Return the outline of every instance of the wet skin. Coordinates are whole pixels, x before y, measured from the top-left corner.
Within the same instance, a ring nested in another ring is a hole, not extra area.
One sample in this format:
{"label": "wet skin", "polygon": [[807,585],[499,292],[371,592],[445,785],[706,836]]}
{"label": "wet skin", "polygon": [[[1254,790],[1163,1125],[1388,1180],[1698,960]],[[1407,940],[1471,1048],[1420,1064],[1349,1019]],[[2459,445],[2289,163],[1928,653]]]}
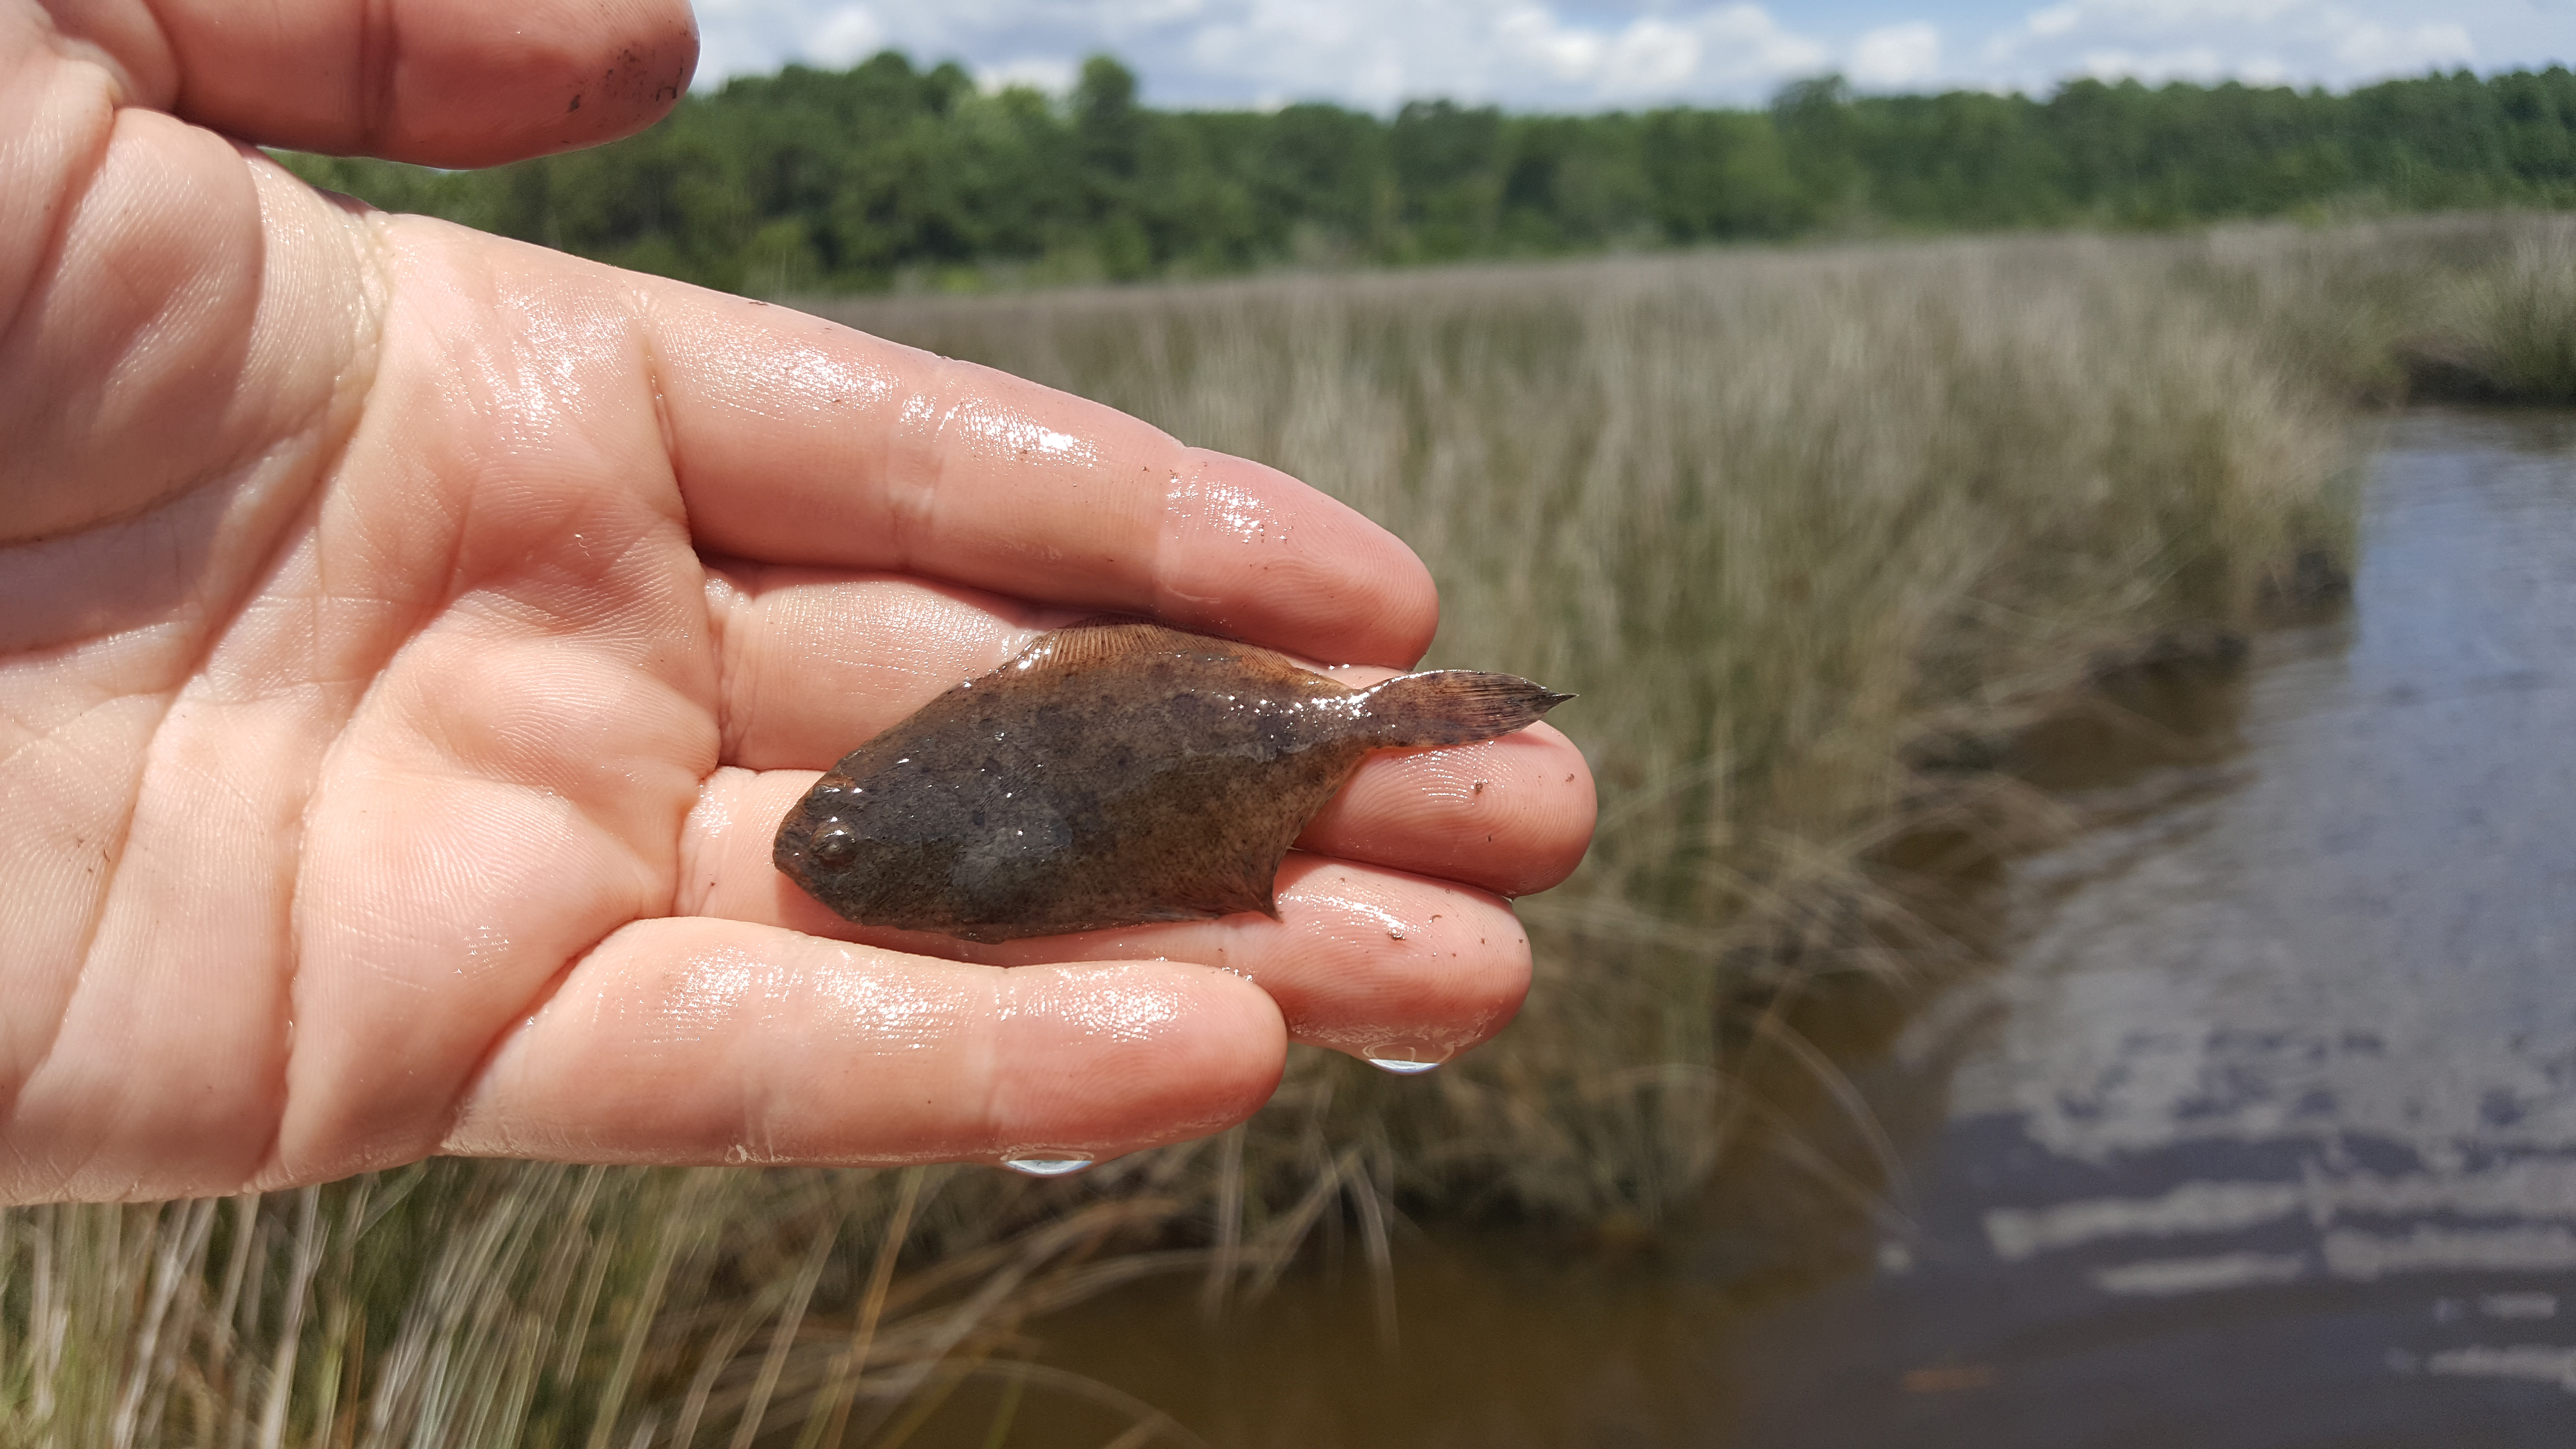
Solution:
{"label": "wet skin", "polygon": [[843,759],[787,813],[773,846],[776,868],[848,921],[990,941],[1254,912],[1277,918],[1273,883],[1293,841],[1373,749],[1469,744],[1523,729],[1567,697],[1509,675],[1450,670],[1402,676],[1359,691],[1263,649],[1138,621],[1094,621],[1053,632],[989,675],[962,683]]}
{"label": "wet skin", "polygon": [[0,351],[0,935],[0,1200],[208,1197],[326,1180],[440,1153],[623,1162],[890,1163],[1118,1154],[1226,1127],[1270,1096],[1291,1038],[1368,1055],[1454,1056],[1501,1029],[1528,989],[1529,954],[1504,898],[1551,885],[1579,858],[1594,805],[1580,753],[1544,724],[1484,744],[1371,758],[1314,819],[1278,875],[1278,919],[1250,914],[991,945],[854,926],[795,888],[771,864],[776,824],[824,763],[1061,624],[1112,610],[1374,668],[1417,660],[1437,625],[1430,576],[1397,539],[1276,470],[1196,449],[1105,407],[790,312],[316,194],[250,144],[352,150],[439,166],[494,165],[640,128],[683,92],[695,43],[683,5],[422,0],[84,6],[0,2],[1,173]]}

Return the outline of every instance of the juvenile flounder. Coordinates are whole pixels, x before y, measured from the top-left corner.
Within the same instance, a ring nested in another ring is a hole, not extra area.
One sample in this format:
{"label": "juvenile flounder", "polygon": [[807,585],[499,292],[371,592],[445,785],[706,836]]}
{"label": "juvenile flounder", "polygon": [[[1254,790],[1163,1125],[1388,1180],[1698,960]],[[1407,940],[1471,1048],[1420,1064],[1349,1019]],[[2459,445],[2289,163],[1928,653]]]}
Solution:
{"label": "juvenile flounder", "polygon": [[1133,621],[1098,621],[1053,631],[992,673],[956,686],[835,764],[784,818],[773,847],[776,867],[826,906],[854,922],[989,941],[1255,911],[1276,916],[1272,883],[1291,842],[1373,749],[1473,743],[1522,729],[1568,697],[1511,675],[1465,671],[1416,672],[1358,691],[1257,647]]}

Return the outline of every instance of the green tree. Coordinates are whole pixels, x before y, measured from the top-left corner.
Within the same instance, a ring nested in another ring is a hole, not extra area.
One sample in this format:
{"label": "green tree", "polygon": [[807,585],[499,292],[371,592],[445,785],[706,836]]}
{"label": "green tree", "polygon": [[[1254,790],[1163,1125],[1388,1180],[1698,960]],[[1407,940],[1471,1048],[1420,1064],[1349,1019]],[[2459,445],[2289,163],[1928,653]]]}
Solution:
{"label": "green tree", "polygon": [[984,95],[955,63],[924,69],[889,51],[840,72],[795,66],[687,97],[660,126],[615,145],[479,173],[445,173],[360,160],[289,157],[313,181],[375,201],[713,286],[765,291],[880,288],[911,268],[961,276],[984,264],[1067,260],[1067,270],[1124,279],[1239,270],[1282,262],[1435,261],[1625,245],[1786,238],[1826,228],[2156,227],[2329,207],[2576,206],[2576,77],[2563,67],[2482,78],[2465,71],[2383,83],[2342,94],[2263,87],[2074,80],[2045,98],[1972,92],[1863,98],[1833,75],[1791,83],[1761,110],[1666,107],[1639,115],[1519,116],[1437,100],[1410,103],[1389,120],[1323,103],[1258,112],[1159,111],[1139,104],[1137,76],[1112,56],[1092,56],[1062,102],[1023,88]]}

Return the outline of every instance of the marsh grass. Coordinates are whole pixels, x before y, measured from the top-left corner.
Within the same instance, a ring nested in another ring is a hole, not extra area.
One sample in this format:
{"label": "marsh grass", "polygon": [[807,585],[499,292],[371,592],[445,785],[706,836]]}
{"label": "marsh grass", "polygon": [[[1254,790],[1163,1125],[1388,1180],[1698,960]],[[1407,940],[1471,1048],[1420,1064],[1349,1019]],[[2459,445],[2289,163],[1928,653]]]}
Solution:
{"label": "marsh grass", "polygon": [[1397,1200],[1576,1221],[1655,1221],[1693,1193],[1719,1155],[1721,1069],[1710,1027],[1725,996],[1765,977],[1896,968],[1948,948],[1882,866],[1887,846],[1938,817],[1975,831],[2019,828],[2031,802],[1988,773],[1925,770],[1924,758],[1974,756],[2080,684],[2105,656],[2189,624],[2241,627],[2305,552],[2341,546],[2333,483],[2348,454],[2340,401],[2202,283],[2210,248],[2169,242],[2045,239],[1272,282],[966,304],[913,300],[845,304],[834,314],[876,331],[1084,392],[1211,446],[1276,462],[1386,523],[1431,561],[1445,604],[1432,662],[1512,670],[1580,694],[1561,723],[1585,747],[1602,785],[1603,830],[1580,875],[1526,908],[1540,971],[1531,1009],[1506,1037],[1430,1079],[1404,1083],[1312,1058],[1255,1134],[1383,1142]]}
{"label": "marsh grass", "polygon": [[2458,281],[2451,301],[2448,339],[2467,373],[2482,383],[2485,395],[2505,400],[2560,404],[2576,403],[2576,215],[2528,227],[2515,240],[2504,263]]}
{"label": "marsh grass", "polygon": [[2245,226],[2212,233],[2194,279],[2234,314],[2254,319],[2287,366],[2322,381],[2345,401],[2382,404],[2415,398],[2561,406],[2576,400],[2576,213],[2416,217],[2324,230]]}
{"label": "marsh grass", "polygon": [[[156,1205],[39,1207],[9,1213],[0,1251],[0,1444],[72,1446],[185,1445],[558,1446],[894,1444],[953,1388],[980,1375],[1032,1373],[1015,1329],[1025,1318],[1148,1274],[1200,1266],[1207,1254],[1162,1247],[1186,1153],[1119,1166],[1106,1190],[1075,1201],[957,1170],[686,1172],[445,1161],[286,1194]],[[1049,1382],[1051,1391],[1084,1394],[1145,1433],[1188,1440],[1156,1412],[1094,1385]],[[1239,1265],[1283,1260],[1295,1244],[1279,1235],[1238,1247]]]}
{"label": "marsh grass", "polygon": [[[1972,954],[1933,910],[1909,843],[1937,834],[1993,856],[2061,824],[2049,800],[1993,768],[2011,739],[2124,661],[2212,647],[2279,600],[2330,585],[2349,546],[2355,404],[2393,400],[2444,366],[2540,397],[2567,377],[2567,222],[2480,218],[2153,238],[2053,238],[1686,256],[981,300],[881,299],[815,309],[913,344],[990,363],[1135,411],[1191,441],[1276,462],[1385,522],[1429,559],[1445,598],[1434,662],[1513,670],[1583,695],[1560,715],[1602,784],[1600,839],[1573,881],[1524,905],[1539,973],[1528,1011],[1501,1039],[1430,1077],[1400,1080],[1303,1052],[1272,1106],[1238,1130],[1044,1185],[974,1170],[659,1172],[445,1162],[264,1200],[15,1210],[0,1218],[0,1440],[11,1444],[896,1446],[976,1379],[1007,1383],[988,1443],[1054,1395],[1089,1396],[1121,1420],[1120,1444],[1188,1439],[1150,1409],[1032,1363],[1026,1319],[1145,1273],[1197,1273],[1210,1313],[1257,1301],[1305,1244],[1384,1266],[1412,1216],[1467,1215],[1646,1234],[1690,1202],[1763,1109],[1729,1086],[1756,1052],[1838,1093],[1832,1066],[1785,1028],[1780,1002],[1822,980],[1932,969]],[[1887,1177],[1810,1154],[1823,1189],[1866,1199]]]}

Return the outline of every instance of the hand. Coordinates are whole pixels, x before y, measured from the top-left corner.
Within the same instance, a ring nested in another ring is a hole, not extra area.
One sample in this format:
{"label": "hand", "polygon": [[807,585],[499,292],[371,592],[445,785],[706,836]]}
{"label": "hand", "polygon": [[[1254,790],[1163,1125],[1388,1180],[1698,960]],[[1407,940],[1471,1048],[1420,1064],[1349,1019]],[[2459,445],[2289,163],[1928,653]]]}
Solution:
{"label": "hand", "polygon": [[772,870],[770,834],[819,768],[956,680],[998,664],[1041,628],[1091,611],[1126,610],[1327,660],[1403,666],[1427,644],[1436,611],[1426,571],[1392,536],[1276,471],[1186,447],[1112,410],[776,309],[318,195],[233,139],[470,166],[593,142],[642,126],[675,100],[694,62],[694,31],[672,0],[577,6],[552,0],[298,0],[247,9],[210,0],[0,0],[0,647],[0,1200],[193,1196],[322,1180],[440,1152],[628,1162],[875,1162],[1115,1154],[1224,1127],[1265,1100],[1290,1036],[1368,1055],[1449,1056],[1499,1029],[1525,992],[1528,950],[1502,897],[1559,879],[1589,837],[1591,788],[1577,752],[1546,726],[1480,747],[1375,759],[1311,828],[1283,876],[1282,914],[991,947],[972,963],[847,927]]}

